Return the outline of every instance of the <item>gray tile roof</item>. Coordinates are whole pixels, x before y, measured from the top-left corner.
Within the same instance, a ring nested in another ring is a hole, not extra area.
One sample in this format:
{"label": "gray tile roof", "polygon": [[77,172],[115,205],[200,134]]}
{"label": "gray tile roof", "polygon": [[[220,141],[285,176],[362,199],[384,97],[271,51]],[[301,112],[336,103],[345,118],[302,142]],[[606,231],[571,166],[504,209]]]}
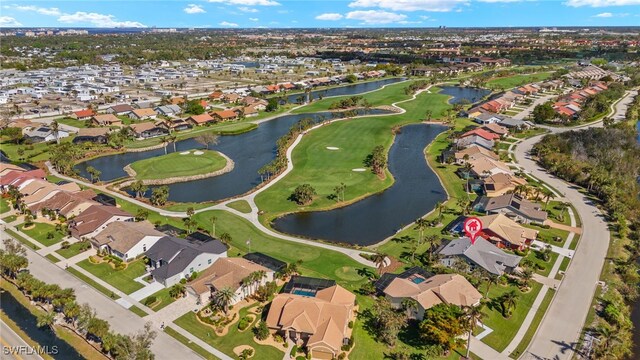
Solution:
{"label": "gray tile roof", "polygon": [[465,148],[473,145],[477,145],[483,147],[487,149],[492,150],[494,145],[494,141],[487,140],[477,135],[471,135],[457,140],[457,146],[460,148]]}
{"label": "gray tile roof", "polygon": [[203,253],[221,254],[227,251],[227,247],[219,240],[215,240],[204,242],[166,236],[158,240],[146,253],[146,256],[153,261],[158,262],[162,259],[163,265],[155,269],[151,272],[154,277],[162,279],[166,279],[171,277],[184,271],[187,266],[199,255]]}
{"label": "gray tile roof", "polygon": [[495,212],[499,210],[505,209],[513,213],[534,221],[542,222],[547,219],[547,213],[541,209],[538,205],[532,202],[512,193],[496,197],[483,199],[481,200],[484,210],[488,212]]}
{"label": "gray tile roof", "polygon": [[487,241],[479,237],[473,245],[468,237],[462,237],[451,241],[445,245],[437,254],[447,257],[454,256],[461,256],[491,273],[497,275],[502,275],[507,267],[514,268],[518,265],[522,257],[504,252],[499,248]]}

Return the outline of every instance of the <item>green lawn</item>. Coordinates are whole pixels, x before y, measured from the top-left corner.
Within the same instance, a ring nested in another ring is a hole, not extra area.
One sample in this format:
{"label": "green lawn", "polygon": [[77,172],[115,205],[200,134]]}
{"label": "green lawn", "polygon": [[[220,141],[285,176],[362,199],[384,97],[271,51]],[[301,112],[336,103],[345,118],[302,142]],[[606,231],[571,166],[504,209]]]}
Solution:
{"label": "green lawn", "polygon": [[150,180],[163,179],[173,177],[184,177],[201,174],[210,173],[224,168],[227,162],[225,158],[215,151],[207,150],[202,150],[204,154],[196,155],[193,150],[188,154],[175,153],[159,156],[137,161],[130,165],[132,169],[136,172],[135,178],[141,180]]}
{"label": "green lawn", "polygon": [[69,117],[65,117],[61,118],[55,119],[58,123],[68,125],[74,127],[80,128],[84,128],[88,127],[89,124],[91,124],[91,120],[79,120]]}
{"label": "green lawn", "polygon": [[236,200],[238,201],[231,202],[227,204],[227,206],[243,213],[249,213],[251,212],[251,208],[249,204],[246,200]]}
{"label": "green lawn", "polygon": [[0,214],[3,214],[11,210],[10,204],[8,200],[2,197],[0,197]]}
{"label": "green lawn", "polygon": [[[34,227],[28,229],[24,229],[24,225],[20,225],[20,230],[27,235],[39,242],[44,246],[47,247],[57,243],[61,241],[64,236],[65,235],[61,233],[56,231],[55,226],[50,224],[34,222]],[[48,238],[49,234],[53,234],[51,238]]]}
{"label": "green lawn", "polygon": [[[253,333],[250,329],[243,332],[238,331],[237,324],[231,325],[231,329],[226,336],[217,336],[213,328],[203,324],[198,321],[195,313],[189,312],[184,315],[173,322],[198,338],[235,359],[236,357],[232,350],[237,346],[242,345],[249,345],[255,349],[254,359],[264,360],[281,360],[284,354],[279,350],[274,347],[256,343],[253,338]],[[239,316],[241,317],[246,314],[246,309],[242,309]]]}
{"label": "green lawn", "polygon": [[[48,160],[50,155],[48,151],[49,149],[49,145],[43,142],[30,145],[24,144],[17,144],[14,142],[10,141],[5,137],[1,137],[0,143],[0,147],[7,155],[7,157],[13,161],[20,161],[21,157],[25,161],[33,163],[35,162]],[[63,143],[71,142],[75,136],[70,136],[59,140]],[[24,150],[22,157],[18,155],[18,149]]]}
{"label": "green lawn", "polygon": [[72,257],[88,250],[92,247],[91,246],[88,242],[78,242],[71,244],[68,248],[64,249],[60,249],[56,250],[56,252],[65,258],[68,259]]}
{"label": "green lawn", "polygon": [[170,327],[165,327],[165,332],[198,354],[202,357],[207,360],[217,360],[219,358],[210,353],[200,346],[194,343],[190,340],[179,333]]}
{"label": "green lawn", "polygon": [[553,251],[549,256],[549,260],[545,261],[541,257],[536,251],[530,250],[528,254],[524,257],[530,260],[536,265],[538,265],[545,269],[541,270],[534,267],[536,273],[544,276],[548,276],[552,268],[556,261],[558,254]]}
{"label": "green lawn", "polygon": [[544,80],[551,76],[554,72],[540,72],[542,73],[526,74],[522,74],[516,75],[497,78],[491,80],[487,82],[487,87],[494,89],[499,89],[501,88],[506,90],[514,87],[521,86],[527,84]]}
{"label": "green lawn", "polygon": [[10,223],[11,223],[18,219],[16,218],[19,216],[15,215],[9,215],[11,216],[7,216],[1,219],[3,220],[3,221],[9,224]]}
{"label": "green lawn", "polygon": [[549,288],[542,302],[536,313],[532,322],[520,343],[509,356],[512,358],[517,359],[526,349],[531,341],[549,306],[552,300],[556,290],[550,289]]}
{"label": "green lawn", "polygon": [[[425,109],[432,109],[434,119],[438,118],[450,106],[446,103],[448,96],[435,93],[421,93],[416,100],[401,104],[407,111],[403,114],[380,117],[368,117],[337,122],[309,132],[292,153],[292,160],[295,165],[294,170],[274,185],[256,197],[256,203],[261,210],[265,211],[265,218],[268,220],[280,214],[288,212],[327,209],[341,205],[331,198],[335,186],[344,183],[347,187],[344,195],[346,203],[358,200],[365,196],[384,190],[394,182],[389,172],[383,181],[370,171],[354,172],[354,168],[363,168],[365,159],[376,145],[383,145],[387,150],[393,142],[393,136],[391,130],[394,126],[417,122],[424,118]],[[314,201],[310,205],[302,207],[288,199],[297,185],[306,183],[315,188],[317,195]],[[330,150],[326,147],[336,147],[340,150]],[[406,97],[402,91],[402,96]]]}
{"label": "green lawn", "polygon": [[112,268],[110,264],[104,263],[96,264],[92,264],[89,259],[85,259],[77,264],[77,265],[126,294],[130,294],[142,288],[143,285],[133,280],[145,273],[145,263],[141,260],[137,260],[129,263],[126,269],[118,271]]}
{"label": "green lawn", "polygon": [[148,315],[145,311],[141,309],[136,306],[132,306],[128,309],[132,312],[141,317],[144,317]]}
{"label": "green lawn", "polygon": [[210,227],[210,216],[217,216],[216,233],[221,234],[227,232],[232,236],[231,245],[243,253],[249,252],[249,246],[245,241],[250,240],[251,252],[261,252],[286,262],[290,263],[302,260],[299,269],[303,275],[308,276],[333,279],[349,290],[353,291],[359,288],[364,280],[356,271],[366,267],[345,255],[334,251],[275,238],[264,234],[258,230],[246,220],[225,211],[216,210],[196,214],[193,218],[205,229]]}
{"label": "green lawn", "polygon": [[165,288],[157,292],[152,295],[156,298],[156,305],[151,306],[146,304],[148,298],[142,299],[141,303],[146,305],[155,311],[158,311],[177,300],[169,295],[170,288]]}
{"label": "green lawn", "polygon": [[47,254],[45,257],[45,258],[54,263],[56,263],[60,261],[57,257],[52,254]]}
{"label": "green lawn", "polygon": [[77,270],[71,267],[65,269],[81,280],[93,287],[100,292],[114,300],[121,298],[119,296],[108,289],[104,287],[85,275]]}
{"label": "green lawn", "polygon": [[[388,85],[384,88],[369,93],[355,96],[361,96],[369,102],[372,106],[389,105],[398,101],[410,98],[412,96],[404,94],[404,88],[413,82],[409,81],[410,82],[401,82]],[[315,101],[307,105],[292,111],[294,113],[309,113],[328,110],[332,103],[352,97],[351,95],[345,96],[333,97]]]}
{"label": "green lawn", "polygon": [[7,233],[20,242],[26,246],[35,250],[39,250],[40,248],[39,246],[33,243],[25,238],[21,235],[12,230],[7,228],[5,231]]}
{"label": "green lawn", "polygon": [[560,216],[560,208],[557,206],[562,202],[558,201],[549,201],[549,203],[545,209],[548,213],[548,218],[552,220],[557,223],[565,224],[571,226],[571,220],[567,209],[562,210],[563,217],[562,221],[559,220]]}
{"label": "green lawn", "polygon": [[542,286],[538,283],[532,281],[532,289],[526,293],[521,293],[514,285],[504,286],[492,286],[489,293],[489,299],[496,299],[506,292],[515,289],[519,295],[516,307],[510,318],[504,318],[501,313],[499,308],[490,304],[484,311],[485,315],[483,319],[483,323],[494,330],[491,334],[487,335],[482,341],[496,350],[500,352],[504,350],[514,337],[528,312]]}

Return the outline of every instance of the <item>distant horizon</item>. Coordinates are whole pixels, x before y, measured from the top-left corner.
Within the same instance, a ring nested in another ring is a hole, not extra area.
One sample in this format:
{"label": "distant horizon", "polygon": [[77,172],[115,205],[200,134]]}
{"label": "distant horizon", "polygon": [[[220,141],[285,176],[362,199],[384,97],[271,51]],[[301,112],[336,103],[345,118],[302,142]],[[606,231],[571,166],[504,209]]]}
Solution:
{"label": "distant horizon", "polygon": [[8,0],[3,2],[0,28],[56,28],[60,27],[99,28],[149,28],[153,26],[165,28],[402,28],[429,28],[443,26],[454,28],[473,28],[570,27],[637,26],[640,22],[640,0],[336,0],[330,1],[308,0],[212,0],[203,1],[183,0],[152,2],[137,0],[124,2],[120,0],[89,1],[71,0],[62,2],[46,0]]}
{"label": "distant horizon", "polygon": [[579,29],[594,29],[623,28],[640,29],[640,25],[605,25],[601,26],[573,25],[569,26],[553,25],[502,26],[457,26],[435,25],[436,26],[396,27],[375,26],[365,27],[236,27],[232,28],[224,27],[219,27],[193,26],[189,27],[161,26],[135,27],[101,27],[79,26],[74,27],[54,26],[32,26],[10,27],[1,27],[0,31],[7,30],[38,29],[88,29],[113,30],[117,29],[130,30],[138,30],[142,31],[152,29],[166,29],[187,30],[191,29],[210,30],[227,30],[231,31],[240,30],[255,30],[272,29],[281,30],[298,29],[331,30],[388,29],[416,30],[423,29],[434,29],[438,30],[443,29],[525,29],[546,28]]}

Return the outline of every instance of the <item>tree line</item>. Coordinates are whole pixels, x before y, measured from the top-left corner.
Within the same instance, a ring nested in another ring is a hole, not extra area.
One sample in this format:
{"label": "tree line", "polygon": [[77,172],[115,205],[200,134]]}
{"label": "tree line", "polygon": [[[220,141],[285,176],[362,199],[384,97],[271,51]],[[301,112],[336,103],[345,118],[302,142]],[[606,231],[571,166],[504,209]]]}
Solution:
{"label": "tree line", "polygon": [[62,288],[56,284],[48,284],[36,278],[28,272],[23,271],[29,264],[24,247],[13,239],[7,237],[4,241],[4,249],[0,249],[0,269],[3,278],[17,287],[27,299],[37,304],[44,312],[37,317],[37,326],[42,327],[49,327],[55,334],[57,326],[61,326],[71,331],[82,338],[98,351],[115,360],[126,359],[151,360],[155,358],[150,348],[157,334],[151,328],[151,324],[147,323],[143,331],[133,335],[122,335],[111,330],[108,322],[98,317],[94,309],[88,304],[78,304],[73,288]]}

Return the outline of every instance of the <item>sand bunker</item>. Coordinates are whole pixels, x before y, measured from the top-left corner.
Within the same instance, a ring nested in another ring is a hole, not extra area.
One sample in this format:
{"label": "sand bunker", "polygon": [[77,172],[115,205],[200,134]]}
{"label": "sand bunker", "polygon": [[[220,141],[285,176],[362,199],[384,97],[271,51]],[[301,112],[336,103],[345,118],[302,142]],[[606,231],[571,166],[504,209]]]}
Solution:
{"label": "sand bunker", "polygon": [[337,147],[326,147],[326,149],[334,151],[337,150],[339,150],[339,148]]}
{"label": "sand bunker", "polygon": [[180,152],[180,155],[186,155],[190,153],[189,151],[183,151],[185,152]]}
{"label": "sand bunker", "polygon": [[202,151],[194,151],[194,153],[192,154],[197,155],[201,155],[205,153]]}
{"label": "sand bunker", "polygon": [[364,172],[368,169],[362,168],[355,168],[353,169],[352,170],[352,171],[357,172]]}

